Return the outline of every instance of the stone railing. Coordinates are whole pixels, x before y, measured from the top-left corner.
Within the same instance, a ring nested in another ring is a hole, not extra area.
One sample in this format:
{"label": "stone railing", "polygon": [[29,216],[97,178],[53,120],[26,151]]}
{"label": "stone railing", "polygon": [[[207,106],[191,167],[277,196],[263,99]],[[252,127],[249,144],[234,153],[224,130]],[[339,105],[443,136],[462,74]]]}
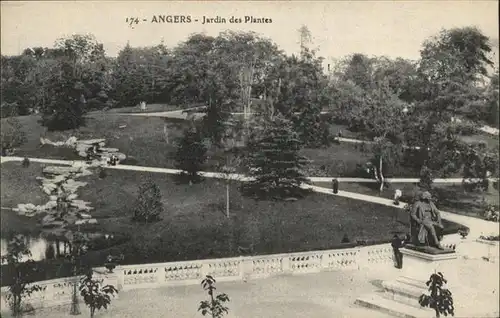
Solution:
{"label": "stone railing", "polygon": [[[393,265],[393,252],[390,244],[377,245],[340,249],[281,254],[263,255],[242,257],[162,263],[119,266],[111,273],[103,274],[107,271],[102,268],[94,269],[98,277],[104,279],[104,284],[112,284],[120,291],[167,286],[199,284],[206,275],[212,275],[219,281],[238,281],[284,275],[315,273],[326,271],[351,270],[372,270],[378,267],[387,267]],[[67,304],[71,302],[73,284],[77,281],[71,277],[52,280],[37,282],[40,286],[45,287],[45,291],[33,293],[27,300],[34,308],[48,307]],[[2,297],[2,307],[6,306],[7,287],[3,287],[1,291]],[[457,241],[448,238],[445,246]]]}
{"label": "stone railing", "polygon": [[125,290],[163,286],[198,284],[207,275],[212,275],[219,281],[235,281],[268,277],[278,275],[315,273],[323,271],[348,270],[355,270],[377,266],[385,266],[392,263],[392,249],[390,244],[379,245],[341,249],[295,253],[217,259],[188,261],[139,265],[128,265],[119,267],[115,270],[118,274],[119,282],[118,289]]}
{"label": "stone railing", "polygon": [[[73,291],[73,287],[75,283],[79,285],[79,280],[76,276],[36,282],[35,284],[43,288],[43,291],[32,293],[27,299],[23,299],[23,303],[28,305],[34,309],[64,305],[70,304],[72,299]],[[103,279],[104,284],[110,284],[116,286],[118,283],[117,275],[113,273],[108,274],[102,269],[94,270],[94,277],[98,279]],[[7,299],[8,291],[8,287],[1,287],[1,303],[0,307],[3,311],[9,308]],[[81,298],[79,295],[80,303],[83,303]]]}

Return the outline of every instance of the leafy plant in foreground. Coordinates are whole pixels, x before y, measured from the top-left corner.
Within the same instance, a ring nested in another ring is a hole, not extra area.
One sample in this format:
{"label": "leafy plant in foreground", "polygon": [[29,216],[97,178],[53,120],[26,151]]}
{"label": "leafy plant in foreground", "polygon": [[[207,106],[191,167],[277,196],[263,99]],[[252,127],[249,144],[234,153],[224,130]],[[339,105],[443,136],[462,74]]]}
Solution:
{"label": "leafy plant in foreground", "polygon": [[[28,297],[33,293],[45,290],[45,287],[34,284],[34,277],[33,275],[37,270],[35,263],[32,259],[30,250],[27,248],[23,235],[15,235],[8,244],[7,249],[7,253],[1,257],[2,263],[6,263],[6,266],[12,268],[13,272],[12,273],[14,278],[12,283],[8,287],[8,293],[6,298],[10,305],[13,316],[18,317],[22,316],[23,312],[22,302],[24,298]],[[27,258],[27,260],[23,260],[23,258]]]}
{"label": "leafy plant in foreground", "polygon": [[105,309],[109,306],[111,302],[111,296],[115,296],[113,295],[119,291],[113,286],[109,285],[102,286],[103,280],[93,279],[92,276],[92,271],[90,271],[80,280],[80,293],[83,298],[85,303],[90,309],[90,317],[93,318],[96,310]]}
{"label": "leafy plant in foreground", "polygon": [[214,297],[214,292],[216,289],[215,285],[216,281],[212,276],[209,275],[208,274],[201,284],[203,289],[207,291],[209,296],[209,300],[205,301],[201,301],[198,311],[201,311],[203,316],[210,314],[214,318],[219,318],[223,317],[223,315],[228,313],[228,308],[224,306],[224,302],[229,302],[229,297],[225,293],[219,294]]}
{"label": "leafy plant in foreground", "polygon": [[445,286],[447,282],[442,273],[438,272],[431,275],[429,279],[426,284],[431,295],[422,294],[419,298],[419,302],[420,306],[432,308],[435,312],[437,318],[441,315],[449,316],[448,315],[454,316],[454,306],[452,294]]}

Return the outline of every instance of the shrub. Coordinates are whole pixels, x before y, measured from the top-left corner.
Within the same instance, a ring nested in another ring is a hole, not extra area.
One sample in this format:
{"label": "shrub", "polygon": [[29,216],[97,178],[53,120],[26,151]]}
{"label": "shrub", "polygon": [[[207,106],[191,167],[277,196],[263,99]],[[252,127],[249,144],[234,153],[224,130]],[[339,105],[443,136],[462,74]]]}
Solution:
{"label": "shrub", "polygon": [[139,195],[134,208],[134,215],[133,220],[140,222],[152,222],[160,220],[160,215],[163,211],[163,204],[161,201],[161,196],[159,187],[154,183],[150,180],[148,180],[141,185],[140,186],[139,191]]}
{"label": "shrub", "polygon": [[470,136],[475,134],[478,133],[477,123],[476,125],[473,121],[465,120],[461,122],[457,122],[453,123],[452,128],[454,132],[455,133],[459,135]]}
{"label": "shrub", "polygon": [[491,235],[493,236],[483,236],[482,234],[479,238],[483,240],[492,241],[500,241],[500,235],[495,236]]}
{"label": "shrub", "polygon": [[105,103],[97,98],[93,98],[88,100],[86,106],[88,111],[89,110],[99,110],[103,109],[106,105]]}
{"label": "shrub", "polygon": [[489,204],[479,213],[481,217],[482,217],[489,221],[499,222],[500,216],[499,210],[498,209],[495,205]]}
{"label": "shrub", "polygon": [[3,156],[9,155],[14,148],[19,146],[26,142],[26,136],[23,130],[22,131],[22,126],[18,119],[14,117],[9,117],[5,122],[0,125],[1,141],[1,152]]}
{"label": "shrub", "polygon": [[350,240],[347,234],[344,234],[343,239],[342,237],[341,243],[350,243]]}
{"label": "shrub", "polygon": [[420,179],[418,185],[420,187],[425,190],[429,191],[432,189],[433,179],[434,178],[431,168],[430,170],[427,166],[423,166],[420,172]]}
{"label": "shrub", "polygon": [[198,173],[207,159],[207,148],[203,142],[200,132],[195,128],[190,128],[185,131],[183,136],[178,144],[176,154],[175,153],[176,168],[181,169],[182,171],[181,175],[186,176],[189,181],[196,182],[200,180]]}

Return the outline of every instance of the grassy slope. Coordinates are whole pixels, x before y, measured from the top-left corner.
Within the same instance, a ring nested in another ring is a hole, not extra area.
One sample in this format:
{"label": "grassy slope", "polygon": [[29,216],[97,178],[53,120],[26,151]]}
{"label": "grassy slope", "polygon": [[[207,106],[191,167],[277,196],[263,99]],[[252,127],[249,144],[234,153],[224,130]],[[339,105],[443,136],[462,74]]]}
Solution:
{"label": "grassy slope", "polygon": [[[42,136],[53,141],[65,140],[71,136],[83,139],[94,138],[106,138],[107,146],[117,148],[128,156],[125,164],[173,168],[175,164],[174,159],[176,138],[180,137],[185,126],[185,122],[152,117],[141,117],[125,116],[117,114],[95,112],[87,116],[87,122],[86,126],[74,131],[58,132],[49,132],[37,122],[38,116],[30,116],[18,117],[27,135],[28,141],[19,148],[15,155],[43,158],[52,158],[73,160],[80,159],[71,149],[48,146],[40,147],[40,137]],[[360,150],[358,145],[343,143],[339,145],[332,145],[323,149],[303,149],[302,153],[312,161],[308,169],[308,174],[317,176],[328,175],[352,175],[357,164],[365,164],[369,157]],[[218,153],[213,150],[208,153],[211,158],[207,163],[205,169],[211,170],[217,161]],[[334,125],[331,133],[340,129],[349,137],[357,137],[353,134],[349,135],[343,126]],[[165,123],[169,132],[169,144],[165,143],[164,128]],[[126,128],[118,128],[124,124]]]}
{"label": "grassy slope", "polygon": [[[114,170],[108,170],[109,176],[100,180],[96,174],[78,179],[89,183],[78,191],[79,198],[90,202],[95,209],[92,213],[99,223],[81,229],[114,234],[129,239],[114,246],[88,252],[84,257],[86,264],[101,266],[108,254],[125,256],[124,264],[148,263],[224,257],[242,255],[237,247],[252,248],[251,254],[266,254],[348,247],[352,245],[339,244],[346,233],[351,241],[366,240],[369,244],[390,240],[394,231],[407,232],[407,216],[402,210],[361,201],[315,193],[302,200],[291,202],[258,201],[240,196],[237,183],[230,186],[230,219],[225,218],[225,184],[221,181],[208,179],[199,184],[189,185],[176,183],[171,175]],[[18,162],[2,164],[1,197],[2,205],[12,207],[20,203],[30,203],[40,204],[46,202],[47,198],[38,187],[37,175],[41,175],[42,165],[33,163],[27,168],[22,168]],[[139,185],[145,178],[151,178],[160,188],[165,209],[160,222],[149,224],[141,224],[130,221]],[[42,216],[31,218],[19,216],[14,211],[2,210],[2,236],[11,231],[38,234],[37,220]],[[39,274],[41,280],[70,275],[71,266],[58,259],[40,263],[43,269]],[[445,222],[445,226],[450,230],[457,229],[457,225]]]}
{"label": "grassy slope", "polygon": [[[173,168],[175,164],[174,159],[176,138],[180,137],[186,123],[178,120],[169,120],[153,117],[143,117],[127,116],[109,112],[93,112],[87,116],[87,125],[75,131],[57,132],[48,132],[38,124],[38,116],[30,116],[18,117],[27,135],[28,142],[21,146],[16,155],[45,158],[80,159],[71,149],[58,148],[50,146],[40,147],[40,137],[42,136],[54,141],[66,140],[70,135],[79,138],[106,138],[108,147],[118,148],[128,156],[127,164]],[[365,152],[360,144],[339,143],[322,149],[303,149],[302,153],[312,161],[307,170],[307,175],[318,176],[355,176],[356,165],[365,163],[370,159],[370,154]],[[391,168],[385,177],[407,177],[416,176],[416,172],[400,166]],[[335,134],[341,129],[344,137],[357,138],[357,134],[349,131],[343,125],[331,125],[331,133]],[[498,143],[498,137],[480,135],[467,137],[471,140],[483,139],[492,146]],[[210,159],[205,168],[207,170],[212,170],[220,155],[215,150],[211,150],[209,154]],[[164,129],[165,124],[169,133],[169,143],[165,142]],[[163,108],[168,106],[156,104]],[[125,124],[126,128],[118,128]]]}
{"label": "grassy slope", "polygon": [[[100,220],[100,224],[106,231],[132,233],[132,241],[128,248],[129,257],[141,253],[132,258],[160,261],[226,256],[230,255],[228,244],[229,231],[231,227],[225,217],[225,185],[219,181],[207,179],[204,183],[192,185],[176,184],[171,176],[160,174],[149,174],[126,171],[110,170],[108,178],[100,179],[94,175],[80,179],[90,183],[79,190],[80,198],[91,202],[95,210],[92,214]],[[295,202],[282,202],[256,201],[241,196],[235,184],[231,188],[231,211],[233,226],[235,233],[235,246],[239,245],[245,247],[253,245],[256,253],[271,253],[328,248],[338,245],[346,232],[352,240],[359,239],[371,240],[382,239],[389,239],[391,230],[405,228],[397,223],[399,211],[395,209],[365,202],[319,194],[313,194],[306,199]],[[18,203],[39,202],[40,193],[33,175],[40,172],[40,167],[33,163],[27,171],[13,163],[9,163],[2,167],[2,189],[13,189],[1,193],[2,201],[12,206]],[[132,209],[137,193],[139,183],[147,177],[151,178],[161,189],[165,211],[160,222],[148,225],[137,224],[131,221]],[[14,226],[32,227],[32,224],[24,226],[24,218],[11,214],[4,226],[11,226],[15,220],[22,220]],[[33,189],[22,196],[15,195],[16,191],[26,189],[28,182]],[[3,214],[14,213],[3,210]],[[24,174],[32,177],[18,177]]]}

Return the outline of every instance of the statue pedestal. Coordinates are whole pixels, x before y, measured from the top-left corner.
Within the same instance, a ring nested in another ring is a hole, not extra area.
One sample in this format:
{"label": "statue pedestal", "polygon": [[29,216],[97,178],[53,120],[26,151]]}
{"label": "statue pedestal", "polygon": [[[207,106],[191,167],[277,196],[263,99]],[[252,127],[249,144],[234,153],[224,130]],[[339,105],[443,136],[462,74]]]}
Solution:
{"label": "statue pedestal", "polygon": [[431,274],[435,272],[442,272],[445,278],[455,282],[457,272],[454,268],[455,261],[458,257],[454,250],[447,249],[441,250],[436,248],[428,247],[416,247],[408,244],[408,246],[400,250],[403,255],[403,267],[402,272],[403,276],[410,277],[420,281],[427,281]]}
{"label": "statue pedestal", "polygon": [[442,272],[445,278],[452,285],[450,289],[454,292],[454,286],[458,284],[458,274],[455,268],[456,264],[457,255],[454,251],[449,249],[441,250],[435,248],[425,247],[419,247],[408,245],[400,250],[403,255],[403,269],[395,272],[396,276],[391,280],[382,282],[383,293],[379,292],[362,296],[357,299],[355,303],[361,306],[393,316],[402,317],[428,318],[434,316],[434,312],[432,309],[421,307],[418,301],[420,296],[424,293],[428,293],[426,283],[430,277],[435,272]]}

